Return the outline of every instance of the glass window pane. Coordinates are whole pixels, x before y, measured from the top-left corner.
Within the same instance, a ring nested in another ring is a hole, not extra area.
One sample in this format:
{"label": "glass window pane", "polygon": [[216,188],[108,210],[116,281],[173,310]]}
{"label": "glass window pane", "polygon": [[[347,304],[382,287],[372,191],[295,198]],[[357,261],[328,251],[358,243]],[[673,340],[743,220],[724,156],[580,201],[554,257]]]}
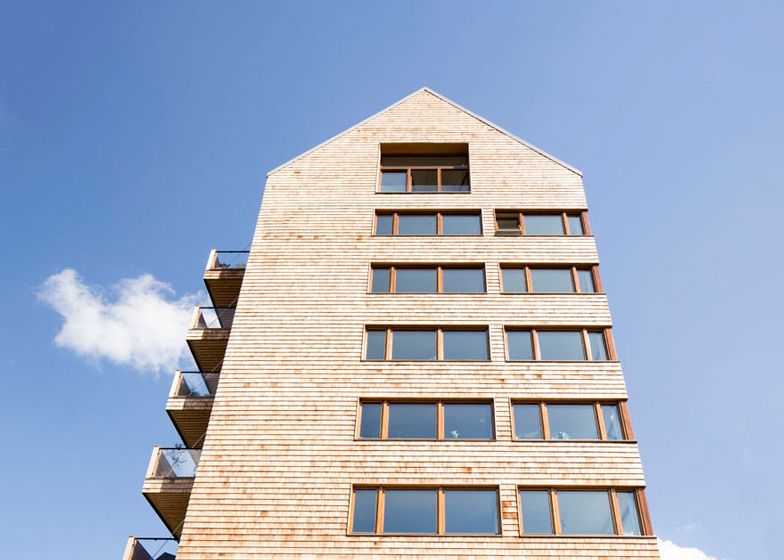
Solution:
{"label": "glass window pane", "polygon": [[396,268],[395,293],[435,293],[437,290],[437,270],[424,268]]}
{"label": "glass window pane", "polygon": [[550,492],[545,490],[524,490],[520,492],[522,511],[523,532],[526,534],[554,534],[553,528],[550,499]]}
{"label": "glass window pane", "polygon": [[567,215],[570,232],[570,235],[584,235],[581,217],[578,215]]}
{"label": "glass window pane", "polygon": [[584,360],[585,356],[583,346],[582,333],[578,331],[539,331],[538,336],[541,360]]}
{"label": "glass window pane", "polygon": [[617,492],[617,496],[624,535],[642,535],[642,533],[635,492]]}
{"label": "glass window pane", "polygon": [[601,407],[602,414],[606,435],[608,440],[623,440],[624,436],[620,416],[619,408],[617,405],[607,404],[602,404]]}
{"label": "glass window pane", "polygon": [[361,408],[360,438],[376,439],[381,437],[381,413],[382,407],[381,403],[362,403]]}
{"label": "glass window pane", "polygon": [[609,495],[607,491],[557,491],[561,523],[561,530],[563,534],[598,535],[610,535],[615,534],[611,513]]}
{"label": "glass window pane", "polygon": [[388,439],[435,439],[437,436],[436,403],[391,403],[389,406]]}
{"label": "glass window pane", "polygon": [[496,222],[496,226],[499,231],[515,231],[520,232],[519,215],[507,216],[501,215],[497,217]]}
{"label": "glass window pane", "polygon": [[381,188],[381,192],[406,192],[407,182],[407,175],[406,171],[382,171]]}
{"label": "glass window pane", "polygon": [[572,273],[570,269],[531,269],[532,292],[551,293],[569,293],[574,292]]}
{"label": "glass window pane", "polygon": [[448,331],[446,329],[443,333],[443,351],[445,360],[488,360],[487,332],[483,330],[481,331]]}
{"label": "glass window pane", "polygon": [[366,489],[364,490],[355,490],[354,497],[354,511],[352,529],[352,533],[375,533],[377,491]]}
{"label": "glass window pane", "polygon": [[409,331],[399,330],[393,332],[393,341],[392,359],[411,360],[436,360],[436,331]]}
{"label": "glass window pane", "polygon": [[386,490],[384,504],[384,533],[437,533],[437,521],[436,517],[437,501],[435,490]]}
{"label": "glass window pane", "polygon": [[593,279],[593,275],[591,270],[578,270],[577,273],[580,287],[580,291],[584,293],[591,293],[595,292],[595,288]]}
{"label": "glass window pane", "polygon": [[519,403],[521,404],[513,404],[515,435],[517,439],[543,439],[543,434],[541,420],[541,413],[539,404]]}
{"label": "glass window pane", "polygon": [[470,192],[469,175],[468,170],[452,170],[444,169],[442,172],[442,191],[447,192]]}
{"label": "glass window pane", "polygon": [[443,235],[481,235],[481,220],[479,215],[454,215],[444,214],[442,217],[442,229]]}
{"label": "glass window pane", "polygon": [[465,269],[449,268],[443,268],[443,291],[446,293],[485,293],[485,276],[483,268],[469,268]]}
{"label": "glass window pane", "polygon": [[373,268],[372,275],[372,293],[389,293],[390,268]]}
{"label": "glass window pane", "polygon": [[524,269],[510,268],[503,268],[502,273],[503,289],[504,293],[526,293],[526,282]]}
{"label": "glass window pane", "polygon": [[588,337],[591,349],[592,360],[609,360],[608,356],[603,332],[589,332]]}
{"label": "glass window pane", "polygon": [[376,216],[376,235],[383,236],[387,236],[392,235],[393,229],[393,216],[390,214],[384,214]]}
{"label": "glass window pane", "polygon": [[561,215],[524,215],[526,235],[564,235],[563,221]]}
{"label": "glass window pane", "polygon": [[371,360],[385,360],[386,331],[382,330],[372,330],[367,332],[366,351],[366,359]]}
{"label": "glass window pane", "polygon": [[399,215],[398,220],[398,235],[436,235],[437,229],[437,222],[436,215],[427,215]]}
{"label": "glass window pane", "polygon": [[445,533],[480,534],[498,534],[500,530],[497,492],[493,490],[444,490],[445,505]]}
{"label": "glass window pane", "polygon": [[444,403],[444,438],[449,439],[492,439],[494,435],[493,430],[493,412],[491,403]]}
{"label": "glass window pane", "polygon": [[570,439],[599,439],[595,413],[593,404],[548,404],[547,409],[550,431],[550,438],[563,440]]}
{"label": "glass window pane", "polygon": [[437,192],[437,170],[412,170],[412,192]]}
{"label": "glass window pane", "polygon": [[506,336],[507,336],[508,354],[509,360],[532,360],[534,359],[531,335],[531,331],[507,331]]}

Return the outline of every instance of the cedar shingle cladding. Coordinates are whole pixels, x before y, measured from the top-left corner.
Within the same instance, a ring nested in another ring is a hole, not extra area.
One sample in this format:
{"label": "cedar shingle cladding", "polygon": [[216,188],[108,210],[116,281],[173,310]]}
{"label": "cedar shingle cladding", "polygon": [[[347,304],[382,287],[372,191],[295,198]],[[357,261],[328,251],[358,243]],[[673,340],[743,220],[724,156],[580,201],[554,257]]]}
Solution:
{"label": "cedar shingle cladding", "polygon": [[[634,443],[527,443],[511,441],[510,397],[562,397],[625,398],[622,369],[618,363],[532,364],[504,362],[503,333],[504,324],[611,325],[605,295],[500,295],[498,262],[598,263],[594,238],[509,238],[493,236],[493,208],[583,209],[586,205],[581,176],[424,90],[269,176],[178,555],[179,560],[215,558],[251,559],[325,557],[333,558],[404,557],[497,558],[501,557],[658,558],[653,538],[520,538],[515,488],[519,484],[585,485],[644,485],[638,449]],[[499,484],[503,519],[501,537],[347,537],[351,484]],[[361,397],[494,398],[497,442],[354,442],[357,401]],[[360,360],[364,324],[489,324],[492,361],[485,363],[379,363]],[[470,195],[375,195],[381,142],[469,142],[472,191]],[[370,262],[485,262],[489,293],[472,295],[367,295]],[[375,209],[482,209],[484,236],[480,238],[375,238],[370,234]]]}

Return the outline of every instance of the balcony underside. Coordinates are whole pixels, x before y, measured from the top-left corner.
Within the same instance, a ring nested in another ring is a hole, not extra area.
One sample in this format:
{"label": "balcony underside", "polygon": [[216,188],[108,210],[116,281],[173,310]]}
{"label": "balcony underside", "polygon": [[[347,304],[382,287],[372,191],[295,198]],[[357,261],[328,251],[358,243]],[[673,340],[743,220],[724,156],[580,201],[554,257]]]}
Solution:
{"label": "balcony underside", "polygon": [[210,269],[205,271],[204,276],[204,281],[214,307],[235,307],[242,283],[244,275],[244,269]]}
{"label": "balcony underside", "polygon": [[188,331],[186,337],[187,342],[199,370],[205,372],[215,372],[219,371],[224,357],[230,332],[229,328],[217,329],[203,329],[195,328]]}
{"label": "balcony underside", "polygon": [[214,398],[189,398],[173,397],[168,400],[166,410],[186,447],[191,448],[201,448],[203,444],[203,438],[208,425]]}
{"label": "balcony underside", "polygon": [[193,478],[186,479],[146,479],[143,486],[142,493],[159,516],[167,528],[178,540],[181,535],[183,521],[184,521],[193,484]]}

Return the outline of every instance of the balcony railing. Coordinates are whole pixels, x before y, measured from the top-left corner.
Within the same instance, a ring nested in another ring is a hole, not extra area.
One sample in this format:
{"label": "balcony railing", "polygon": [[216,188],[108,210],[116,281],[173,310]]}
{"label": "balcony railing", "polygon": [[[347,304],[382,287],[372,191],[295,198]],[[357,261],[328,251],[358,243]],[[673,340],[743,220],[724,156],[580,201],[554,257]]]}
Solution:
{"label": "balcony railing", "polygon": [[236,308],[231,308],[199,307],[195,310],[191,328],[208,330],[213,329],[228,329],[232,326]]}
{"label": "balcony railing", "polygon": [[184,372],[178,371],[175,376],[171,393],[171,397],[197,398],[213,398],[217,389],[219,377],[219,373],[199,372]]}
{"label": "balcony railing", "polygon": [[207,266],[207,270],[246,269],[249,251],[224,251],[212,250]]}
{"label": "balcony railing", "polygon": [[175,560],[179,543],[173,538],[143,538],[129,537],[123,560]]}
{"label": "balcony railing", "polygon": [[148,474],[148,478],[174,479],[181,478],[191,478],[195,477],[197,467],[201,452],[201,449],[175,448],[162,448],[156,447],[153,451],[153,456]]}

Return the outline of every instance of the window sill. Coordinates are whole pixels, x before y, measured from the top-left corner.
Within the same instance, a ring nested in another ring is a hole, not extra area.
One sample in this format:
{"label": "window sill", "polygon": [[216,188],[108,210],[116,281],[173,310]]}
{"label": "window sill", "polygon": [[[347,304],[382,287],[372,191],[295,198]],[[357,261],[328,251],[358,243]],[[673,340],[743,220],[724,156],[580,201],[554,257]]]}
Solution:
{"label": "window sill", "polygon": [[550,443],[588,443],[611,444],[637,444],[638,440],[612,440],[590,439],[521,439],[513,438],[512,441],[516,443],[533,443],[537,444]]}
{"label": "window sill", "polygon": [[540,238],[567,238],[571,239],[588,238],[592,238],[595,236],[586,234],[582,235],[548,234],[528,234],[524,235],[521,233],[509,233],[496,231],[495,234],[496,237],[517,237]]}
{"label": "window sill", "polygon": [[609,539],[645,539],[650,540],[658,538],[653,535],[598,535],[584,534],[586,535],[572,534],[567,535],[561,534],[556,535],[554,534],[521,534],[520,537],[524,539],[542,538],[551,539],[584,539],[588,538]]}

